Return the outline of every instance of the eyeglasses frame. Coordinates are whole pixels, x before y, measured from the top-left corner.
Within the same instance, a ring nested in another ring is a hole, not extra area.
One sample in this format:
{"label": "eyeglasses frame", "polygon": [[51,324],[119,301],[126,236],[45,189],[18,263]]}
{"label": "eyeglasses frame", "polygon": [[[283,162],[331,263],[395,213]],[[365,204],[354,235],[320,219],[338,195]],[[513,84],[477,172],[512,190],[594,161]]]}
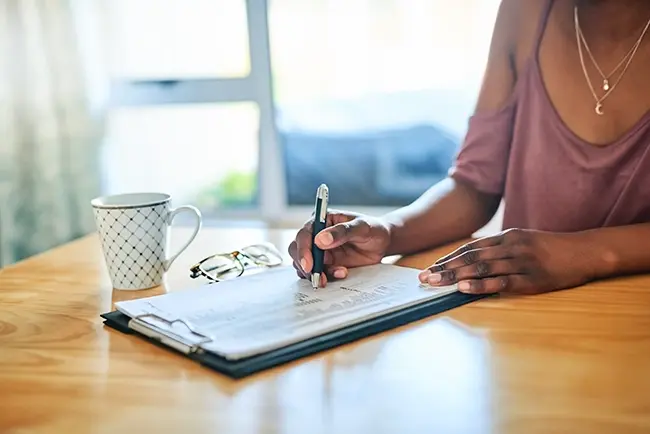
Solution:
{"label": "eyeglasses frame", "polygon": [[251,264],[258,267],[273,267],[281,264],[282,262],[280,252],[273,246],[269,249],[276,252],[280,261],[280,263],[276,265],[269,265],[257,260],[252,256],[247,253],[243,250],[249,247],[255,247],[255,244],[241,249],[239,249],[229,252],[218,253],[207,257],[197,263],[190,268],[190,278],[195,279],[202,276],[214,283],[231,279],[219,279],[212,276],[209,272],[210,270],[203,270],[202,265],[206,262],[220,256],[224,257],[231,256],[233,260],[240,264],[239,273],[235,278],[242,276],[248,267],[250,269]]}

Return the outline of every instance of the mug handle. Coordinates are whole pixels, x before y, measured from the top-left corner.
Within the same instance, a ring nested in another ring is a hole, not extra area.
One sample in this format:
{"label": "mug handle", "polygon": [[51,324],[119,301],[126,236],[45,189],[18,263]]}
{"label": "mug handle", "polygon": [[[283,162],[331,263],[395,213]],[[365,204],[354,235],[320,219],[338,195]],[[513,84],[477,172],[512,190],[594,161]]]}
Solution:
{"label": "mug handle", "polygon": [[197,235],[201,228],[202,224],[202,217],[200,211],[196,208],[192,206],[187,205],[172,209],[168,215],[168,225],[171,227],[173,220],[178,213],[185,212],[189,212],[194,215],[195,219],[194,231],[190,237],[182,247],[172,256],[165,260],[164,264],[164,270],[168,271],[172,264],[183,251],[190,245]]}

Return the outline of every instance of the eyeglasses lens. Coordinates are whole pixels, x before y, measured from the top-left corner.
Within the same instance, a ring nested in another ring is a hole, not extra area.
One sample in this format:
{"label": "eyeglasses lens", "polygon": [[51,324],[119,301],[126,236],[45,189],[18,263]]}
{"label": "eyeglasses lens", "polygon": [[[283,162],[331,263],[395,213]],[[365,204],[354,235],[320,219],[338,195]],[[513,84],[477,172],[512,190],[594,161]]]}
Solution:
{"label": "eyeglasses lens", "polygon": [[243,273],[244,269],[243,265],[232,255],[227,254],[222,255],[218,255],[211,258],[204,262],[201,266],[202,271],[216,279],[225,280],[238,277]]}
{"label": "eyeglasses lens", "polygon": [[261,244],[257,244],[242,249],[243,253],[244,253],[250,257],[256,262],[261,265],[268,266],[276,266],[281,264],[283,259],[280,253],[277,249],[270,245]]}

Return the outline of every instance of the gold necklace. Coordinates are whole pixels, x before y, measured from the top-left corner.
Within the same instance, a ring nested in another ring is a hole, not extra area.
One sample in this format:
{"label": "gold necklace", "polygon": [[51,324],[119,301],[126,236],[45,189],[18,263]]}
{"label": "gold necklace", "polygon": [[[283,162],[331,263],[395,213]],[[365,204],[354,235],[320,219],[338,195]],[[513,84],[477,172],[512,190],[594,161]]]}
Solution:
{"label": "gold necklace", "polygon": [[[639,38],[628,52],[610,74],[606,76],[598,65],[585,39],[579,24],[578,13],[578,8],[574,5],[574,22],[576,33],[576,37],[582,70],[591,92],[596,102],[595,111],[598,115],[603,115],[603,102],[611,93],[622,79],[639,47],[646,33],[650,27],[650,19],[646,24]],[[594,65],[601,75],[603,79],[603,85],[602,87],[605,92],[602,97],[598,97],[593,86],[585,65],[582,49],[582,43],[584,43],[586,49]],[[609,79],[623,64],[625,65],[617,80],[610,87]]]}
{"label": "gold necklace", "polygon": [[641,43],[642,39],[638,39],[613,70],[607,75],[605,75],[595,59],[591,51],[580,26],[578,26],[579,35],[582,42],[594,66],[602,77],[603,81],[602,89],[607,92],[610,88],[609,83],[609,78],[614,75],[619,68],[624,64],[625,60],[629,57],[636,51],[636,47]]}

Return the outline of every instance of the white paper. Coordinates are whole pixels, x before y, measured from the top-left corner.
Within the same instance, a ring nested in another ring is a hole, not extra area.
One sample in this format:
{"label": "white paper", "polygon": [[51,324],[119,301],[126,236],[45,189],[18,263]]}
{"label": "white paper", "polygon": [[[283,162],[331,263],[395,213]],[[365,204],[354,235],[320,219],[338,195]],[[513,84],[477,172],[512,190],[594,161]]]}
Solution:
{"label": "white paper", "polygon": [[[201,345],[204,349],[233,360],[278,348],[409,306],[456,291],[456,286],[434,287],[420,284],[417,277],[419,270],[387,264],[376,265],[351,269],[347,279],[328,283],[325,288],[313,289],[309,281],[298,278],[293,267],[284,267],[233,280],[144,299],[116,303],[117,309],[131,317],[147,313],[153,313],[168,320],[180,318],[190,323],[195,330],[210,337],[211,342]],[[202,339],[193,334],[180,323],[171,327],[163,322],[146,317],[145,321],[190,343],[198,343]]]}

